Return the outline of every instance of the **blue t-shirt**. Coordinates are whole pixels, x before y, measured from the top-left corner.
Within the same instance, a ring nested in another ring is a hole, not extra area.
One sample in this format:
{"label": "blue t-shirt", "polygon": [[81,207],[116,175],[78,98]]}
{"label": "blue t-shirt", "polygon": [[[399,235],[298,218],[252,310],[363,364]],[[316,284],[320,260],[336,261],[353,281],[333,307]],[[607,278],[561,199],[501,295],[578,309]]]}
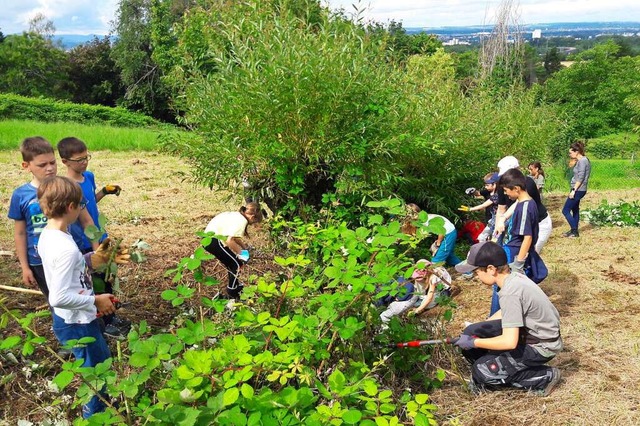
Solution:
{"label": "blue t-shirt", "polygon": [[535,249],[535,245],[537,241],[539,229],[538,220],[538,209],[535,200],[526,200],[517,204],[513,214],[510,219],[506,235],[505,245],[513,248],[520,249],[525,236],[532,236],[532,241],[530,251]]}
{"label": "blue t-shirt", "polygon": [[41,233],[47,222],[47,218],[42,212],[37,197],[37,188],[30,183],[28,183],[19,187],[13,192],[8,213],[8,217],[13,220],[26,222],[27,247],[28,265],[41,265],[42,261],[37,251],[38,241]]}
{"label": "blue t-shirt", "polygon": [[[82,190],[86,205],[86,209],[93,220],[95,225],[99,227],[99,223],[98,220],[99,214],[95,195],[96,189],[95,179],[93,173],[89,171],[83,172],[84,182],[78,182]],[[78,220],[69,226],[69,231],[80,250],[83,251],[89,250],[92,248],[90,240],[86,237],[82,226]],[[100,239],[100,241],[104,240],[108,234],[105,233]]]}

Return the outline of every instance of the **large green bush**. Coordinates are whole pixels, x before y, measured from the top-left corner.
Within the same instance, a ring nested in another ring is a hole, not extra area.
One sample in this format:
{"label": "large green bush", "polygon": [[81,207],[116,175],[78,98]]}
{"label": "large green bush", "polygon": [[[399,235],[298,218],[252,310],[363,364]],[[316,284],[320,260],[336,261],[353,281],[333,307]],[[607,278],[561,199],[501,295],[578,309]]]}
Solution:
{"label": "large green bush", "polygon": [[178,140],[165,146],[193,161],[195,177],[211,186],[240,188],[241,178],[246,178],[263,199],[270,201],[273,208],[296,213],[319,206],[325,193],[335,194],[336,202],[357,210],[365,199],[395,194],[442,213],[453,209],[460,200],[457,189],[473,184],[492,168],[503,154],[520,155],[524,161],[545,158],[549,142],[558,134],[558,123],[552,110],[535,106],[533,96],[517,87],[507,91],[498,99],[479,89],[465,97],[455,82],[453,60],[444,52],[408,60],[405,68],[392,67],[386,59],[386,40],[340,17],[327,16],[311,25],[288,12],[284,0],[276,11],[255,1],[214,10],[192,9],[174,32],[179,40],[170,56],[181,60],[171,73],[173,84],[185,92],[181,105],[186,123],[202,136],[187,143]]}
{"label": "large green bush", "polygon": [[45,122],[66,121],[91,124],[107,124],[115,126],[132,127],[158,125],[158,121],[150,117],[118,107],[113,108],[95,105],[79,104],[43,98],[32,98],[10,94],[0,94],[0,119],[32,120]]}

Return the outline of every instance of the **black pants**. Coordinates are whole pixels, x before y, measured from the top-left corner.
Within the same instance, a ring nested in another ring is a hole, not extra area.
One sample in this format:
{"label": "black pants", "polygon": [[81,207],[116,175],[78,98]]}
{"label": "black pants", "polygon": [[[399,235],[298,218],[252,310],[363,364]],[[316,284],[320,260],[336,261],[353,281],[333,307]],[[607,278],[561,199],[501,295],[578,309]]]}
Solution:
{"label": "black pants", "polygon": [[41,291],[45,296],[48,302],[49,291],[47,285],[43,267],[42,265],[28,265],[33,274],[38,286]]}
{"label": "black pants", "polygon": [[232,250],[227,247],[219,239],[213,239],[211,243],[204,249],[216,257],[226,268],[228,272],[228,276],[227,293],[229,297],[236,299],[240,299],[240,294],[243,288],[243,284],[239,282],[238,275],[239,269],[245,262],[241,261]]}
{"label": "black pants", "polygon": [[[520,342],[515,349],[508,351],[493,351],[476,348],[461,352],[472,364],[472,375],[474,382],[478,385],[490,388],[508,386],[531,390],[543,389],[552,378],[552,368],[544,364],[554,357],[544,357],[530,345]],[[469,325],[462,334],[474,335],[480,338],[496,337],[502,334],[501,320],[492,320]]]}

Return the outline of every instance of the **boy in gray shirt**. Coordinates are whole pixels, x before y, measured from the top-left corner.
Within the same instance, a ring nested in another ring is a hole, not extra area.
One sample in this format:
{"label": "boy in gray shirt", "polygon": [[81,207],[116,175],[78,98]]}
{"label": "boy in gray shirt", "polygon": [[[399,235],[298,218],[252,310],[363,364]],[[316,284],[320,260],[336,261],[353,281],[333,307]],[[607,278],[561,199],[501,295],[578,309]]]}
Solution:
{"label": "boy in gray shirt", "polygon": [[475,271],[479,279],[486,285],[496,284],[499,288],[500,309],[486,321],[469,325],[454,344],[460,347],[464,356],[473,364],[471,386],[473,390],[490,390],[508,387],[513,387],[532,391],[540,396],[548,396],[559,381],[561,376],[558,368],[544,365],[563,349],[560,333],[560,321],[558,312],[546,295],[534,282],[522,274],[510,271],[505,252],[498,244],[491,242],[482,242],[471,247],[466,261],[455,266],[458,272],[465,273]]}

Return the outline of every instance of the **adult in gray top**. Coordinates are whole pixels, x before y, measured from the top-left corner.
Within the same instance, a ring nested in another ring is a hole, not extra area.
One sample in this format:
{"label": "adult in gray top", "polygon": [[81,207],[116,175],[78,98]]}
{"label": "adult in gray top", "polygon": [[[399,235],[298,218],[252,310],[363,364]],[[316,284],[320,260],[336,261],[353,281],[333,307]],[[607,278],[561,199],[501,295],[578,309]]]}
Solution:
{"label": "adult in gray top", "polygon": [[573,168],[573,175],[571,181],[571,188],[563,208],[562,212],[570,226],[570,230],[562,235],[566,237],[574,238],[579,236],[578,226],[579,220],[579,214],[580,200],[587,194],[588,185],[591,169],[591,163],[585,155],[584,142],[574,142],[569,149],[569,157],[577,162]]}
{"label": "adult in gray top", "polygon": [[466,260],[455,266],[456,270],[463,273],[474,271],[481,282],[486,285],[496,284],[500,289],[499,296],[501,309],[486,321],[469,325],[454,343],[462,349],[462,353],[472,364],[472,379],[470,383],[471,390],[491,390],[508,387],[513,387],[528,390],[542,396],[547,396],[560,380],[561,373],[557,368],[546,365],[563,347],[560,331],[560,318],[557,310],[542,290],[524,275],[510,271],[504,250],[494,242],[483,242],[472,246]]}

